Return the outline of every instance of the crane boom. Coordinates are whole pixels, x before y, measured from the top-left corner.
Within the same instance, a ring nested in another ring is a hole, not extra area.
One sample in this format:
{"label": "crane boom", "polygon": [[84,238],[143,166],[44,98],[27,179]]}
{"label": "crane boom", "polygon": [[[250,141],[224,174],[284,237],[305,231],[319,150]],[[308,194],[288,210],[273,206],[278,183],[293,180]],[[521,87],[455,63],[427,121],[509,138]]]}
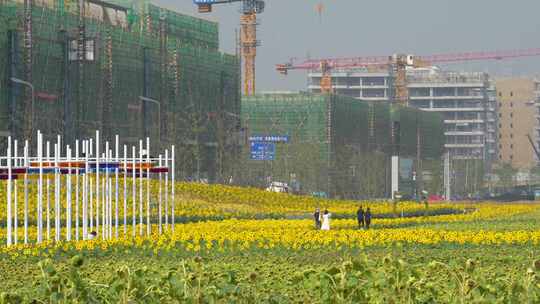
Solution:
{"label": "crane boom", "polygon": [[540,48],[533,49],[513,50],[484,52],[473,52],[419,56],[400,54],[396,54],[392,56],[377,56],[345,58],[330,58],[309,60],[296,64],[292,60],[288,63],[276,65],[276,70],[285,75],[291,70],[321,70],[322,73],[320,86],[322,93],[328,93],[332,92],[331,70],[336,69],[347,70],[345,69],[364,68],[386,69],[395,76],[395,97],[396,101],[402,104],[407,104],[409,98],[408,93],[406,71],[408,67],[427,67],[437,64],[451,63],[481,60],[499,60],[524,57],[536,56],[540,56]]}
{"label": "crane boom", "polygon": [[[536,56],[540,56],[540,48],[533,48],[531,49],[494,51],[484,52],[471,52],[443,54],[420,56],[407,55],[409,61],[409,65],[414,66],[414,60],[432,64],[437,64],[484,60],[501,60],[515,58]],[[294,63],[291,61],[288,63],[275,65],[277,70],[285,74],[289,70],[311,70],[318,69],[322,61],[325,61],[331,69],[342,69],[357,68],[373,66],[382,66],[387,65],[392,62],[392,56],[368,56],[366,57],[336,58],[310,59],[300,63]]]}

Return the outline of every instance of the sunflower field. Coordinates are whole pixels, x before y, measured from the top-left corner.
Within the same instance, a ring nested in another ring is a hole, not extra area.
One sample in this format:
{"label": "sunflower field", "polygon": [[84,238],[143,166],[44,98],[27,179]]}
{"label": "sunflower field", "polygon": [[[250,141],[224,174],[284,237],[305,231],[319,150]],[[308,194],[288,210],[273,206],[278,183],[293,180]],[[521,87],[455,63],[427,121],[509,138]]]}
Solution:
{"label": "sunflower field", "polygon": [[[40,244],[21,244],[5,247],[5,209],[0,209],[2,216],[0,234],[0,303],[536,303],[540,302],[540,223],[540,205],[532,203],[442,203],[337,201],[267,192],[255,189],[178,182],[176,186],[175,215],[177,222],[173,231],[169,225],[163,227],[165,233],[159,234],[158,227],[152,227],[150,236],[132,236],[131,226],[118,239],[63,242],[46,241]],[[313,213],[316,208],[332,213],[331,228],[328,232],[315,229]],[[373,215],[370,229],[359,228],[356,219],[358,206],[370,207]],[[35,239],[36,229],[32,224],[29,230],[30,239]]]}

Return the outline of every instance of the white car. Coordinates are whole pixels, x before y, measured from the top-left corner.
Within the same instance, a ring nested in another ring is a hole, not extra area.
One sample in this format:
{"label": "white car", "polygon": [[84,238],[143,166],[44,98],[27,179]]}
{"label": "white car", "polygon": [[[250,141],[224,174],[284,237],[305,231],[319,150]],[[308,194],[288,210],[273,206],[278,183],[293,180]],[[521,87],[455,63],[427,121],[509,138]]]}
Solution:
{"label": "white car", "polygon": [[277,182],[274,182],[270,183],[269,187],[266,188],[266,191],[272,192],[285,193],[289,193],[290,191],[290,189],[287,183]]}

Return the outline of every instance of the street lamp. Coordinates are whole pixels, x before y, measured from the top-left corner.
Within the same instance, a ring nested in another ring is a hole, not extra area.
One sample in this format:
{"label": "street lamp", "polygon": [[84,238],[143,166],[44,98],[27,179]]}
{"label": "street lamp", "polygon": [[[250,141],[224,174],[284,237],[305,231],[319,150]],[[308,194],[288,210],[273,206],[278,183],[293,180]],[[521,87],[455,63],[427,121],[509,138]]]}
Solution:
{"label": "street lamp", "polygon": [[32,97],[31,106],[31,113],[30,117],[31,121],[30,125],[31,127],[30,134],[33,134],[33,130],[32,130],[34,119],[34,109],[35,97],[35,93],[34,86],[29,82],[19,79],[20,78],[11,77],[10,80],[15,83],[23,85],[30,87],[31,91],[31,99]]}
{"label": "street lamp", "polygon": [[161,139],[160,135],[161,133],[160,131],[161,127],[160,112],[160,102],[158,101],[157,100],[142,96],[139,96],[139,101],[140,99],[141,103],[146,102],[151,102],[157,104],[158,108],[158,139],[161,143]]}

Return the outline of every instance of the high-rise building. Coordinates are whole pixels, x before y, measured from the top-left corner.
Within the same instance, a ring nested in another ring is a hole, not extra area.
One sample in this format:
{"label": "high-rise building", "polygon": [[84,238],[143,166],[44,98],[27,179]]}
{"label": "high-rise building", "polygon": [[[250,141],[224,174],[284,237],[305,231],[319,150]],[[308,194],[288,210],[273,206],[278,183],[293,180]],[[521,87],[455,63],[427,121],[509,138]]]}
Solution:
{"label": "high-rise building", "polygon": [[537,90],[538,82],[528,78],[510,78],[506,79],[497,79],[495,82],[498,104],[499,138],[499,151],[498,158],[500,163],[507,163],[512,165],[516,169],[529,169],[536,166],[538,161],[533,146],[538,147],[538,130],[540,114],[537,105]]}
{"label": "high-rise building", "polygon": [[[496,159],[497,153],[496,139],[497,133],[496,100],[494,88],[486,73],[471,73],[442,71],[434,67],[432,68],[412,69],[407,72],[407,79],[411,106],[427,111],[440,113],[444,116],[446,142],[445,147],[450,153],[453,159],[470,159],[481,160],[488,166]],[[360,100],[378,102],[391,101],[394,94],[393,85],[394,78],[390,73],[383,71],[374,72],[365,70],[353,71],[332,71],[333,90],[338,94],[350,96]],[[316,71],[308,73],[308,90],[313,93],[320,93],[320,81],[322,74]]]}

